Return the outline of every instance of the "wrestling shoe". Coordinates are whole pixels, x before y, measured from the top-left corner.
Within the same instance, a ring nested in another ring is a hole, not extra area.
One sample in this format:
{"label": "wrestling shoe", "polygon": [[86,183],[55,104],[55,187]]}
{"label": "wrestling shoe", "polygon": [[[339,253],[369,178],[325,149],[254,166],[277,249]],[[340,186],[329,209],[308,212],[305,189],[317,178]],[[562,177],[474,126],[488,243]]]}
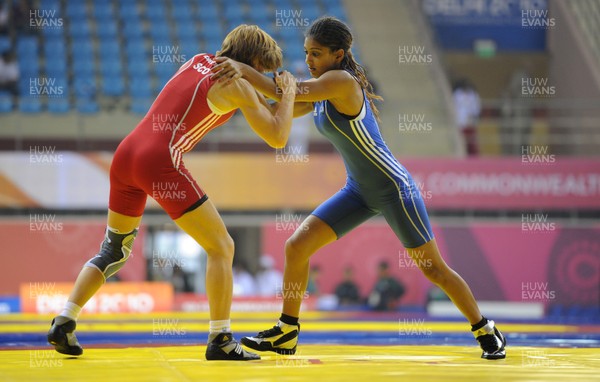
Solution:
{"label": "wrestling shoe", "polygon": [[233,337],[232,333],[221,333],[207,345],[206,353],[205,355],[207,360],[224,360],[237,361],[260,360],[260,356],[254,353],[245,351],[237,341]]}
{"label": "wrestling shoe", "polygon": [[47,335],[47,339],[50,344],[54,346],[56,351],[63,354],[78,356],[82,354],[83,350],[78,341],[74,333],[76,327],[76,323],[73,319],[59,325],[54,323],[56,319],[53,319],[51,325],[52,325]]}
{"label": "wrestling shoe", "polygon": [[505,347],[506,345],[506,340],[502,333],[495,327],[494,321],[490,320],[481,328],[473,331],[473,333],[483,351],[481,358],[487,359],[489,360],[502,359],[506,357]]}
{"label": "wrestling shoe", "polygon": [[259,332],[257,336],[253,337],[243,337],[241,340],[242,344],[252,349],[260,351],[272,351],[278,353],[278,354],[291,355],[295,354],[297,345],[300,328],[300,325],[289,325],[279,321],[273,328]]}

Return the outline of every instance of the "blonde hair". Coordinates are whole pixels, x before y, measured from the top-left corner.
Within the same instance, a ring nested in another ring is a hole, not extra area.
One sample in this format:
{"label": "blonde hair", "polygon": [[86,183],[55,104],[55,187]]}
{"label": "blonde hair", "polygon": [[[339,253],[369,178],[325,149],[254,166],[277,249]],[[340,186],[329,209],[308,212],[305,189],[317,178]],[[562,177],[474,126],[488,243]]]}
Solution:
{"label": "blonde hair", "polygon": [[250,25],[242,24],[231,31],[225,38],[222,44],[221,49],[217,54],[219,56],[224,56],[251,66],[257,64],[266,71],[273,71],[282,66],[283,59],[282,55],[282,51],[275,40],[267,33],[255,25]]}

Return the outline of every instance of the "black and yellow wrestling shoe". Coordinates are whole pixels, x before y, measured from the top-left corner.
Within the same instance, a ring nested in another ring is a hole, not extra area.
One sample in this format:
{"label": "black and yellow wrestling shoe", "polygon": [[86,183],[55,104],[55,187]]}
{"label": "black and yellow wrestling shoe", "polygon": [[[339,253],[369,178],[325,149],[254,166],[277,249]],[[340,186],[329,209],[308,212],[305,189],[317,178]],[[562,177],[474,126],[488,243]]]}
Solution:
{"label": "black and yellow wrestling shoe", "polygon": [[237,341],[233,337],[232,333],[219,333],[213,340],[208,343],[205,356],[208,361],[217,360],[241,361],[260,360],[260,355],[246,351],[245,351]]}
{"label": "black and yellow wrestling shoe", "polygon": [[47,335],[47,339],[50,344],[54,346],[56,351],[63,354],[78,356],[82,354],[83,350],[78,341],[74,333],[76,326],[76,322],[73,320],[69,320],[59,325],[55,323],[56,318],[52,320],[51,327]]}
{"label": "black and yellow wrestling shoe", "polygon": [[254,337],[243,337],[241,340],[242,344],[254,350],[261,351],[272,351],[279,354],[290,355],[295,354],[297,345],[300,328],[300,325],[289,325],[279,321],[273,328],[260,332]]}
{"label": "black and yellow wrestling shoe", "polygon": [[483,351],[481,358],[490,360],[503,359],[506,357],[505,345],[506,347],[506,340],[502,333],[495,327],[495,322],[489,319],[484,326],[478,329],[473,331],[473,333]]}

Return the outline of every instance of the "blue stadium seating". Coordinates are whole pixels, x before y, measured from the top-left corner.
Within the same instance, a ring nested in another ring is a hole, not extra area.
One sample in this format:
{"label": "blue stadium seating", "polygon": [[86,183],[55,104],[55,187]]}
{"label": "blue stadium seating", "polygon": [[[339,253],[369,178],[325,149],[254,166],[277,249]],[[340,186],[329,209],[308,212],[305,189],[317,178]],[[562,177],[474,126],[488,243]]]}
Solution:
{"label": "blue stadium seating", "polygon": [[159,22],[153,23],[151,28],[149,30],[149,34],[151,38],[155,39],[155,40],[160,38],[163,36],[169,36],[171,31],[168,24],[163,19]]}
{"label": "blue stadium seating", "polygon": [[75,56],[72,62],[73,75],[77,77],[81,76],[86,77],[95,75],[95,68],[94,61],[89,59],[89,57],[83,56]]}
{"label": "blue stadium seating", "polygon": [[95,82],[94,77],[75,77],[73,83],[74,96],[78,97],[91,98],[96,95],[96,86]]}
{"label": "blue stadium seating", "polygon": [[190,21],[188,22],[182,22],[176,23],[176,34],[179,39],[193,38],[196,37],[197,32],[196,31],[194,24]]}
{"label": "blue stadium seating", "polygon": [[123,25],[123,33],[129,38],[142,38],[143,36],[143,28],[141,23],[133,22],[128,22]]}
{"label": "blue stadium seating", "polygon": [[38,113],[42,111],[42,105],[40,99],[36,98],[25,97],[21,97],[20,101],[19,102],[19,111],[23,113]]}
{"label": "blue stadium seating", "polygon": [[69,18],[74,19],[85,19],[87,15],[87,9],[86,2],[78,1],[71,1],[66,3],[66,8],[65,13]]}
{"label": "blue stadium seating", "polygon": [[0,36],[0,54],[10,50],[12,48],[12,44],[10,38],[7,36]]}
{"label": "blue stadium seating", "polygon": [[68,67],[66,58],[64,56],[59,58],[47,59],[45,63],[45,71],[47,76],[54,77],[67,77],[67,71]]}
{"label": "blue stadium seating", "polygon": [[142,114],[140,115],[146,114],[150,107],[152,103],[152,100],[148,99],[134,99],[133,101],[132,99],[131,111],[137,114]]}
{"label": "blue stadium seating", "polygon": [[89,114],[96,113],[100,110],[99,109],[98,105],[94,99],[82,97],[83,98],[78,98],[76,101],[76,108],[77,112],[84,114]]}
{"label": "blue stadium seating", "polygon": [[131,61],[127,61],[126,66],[126,72],[129,79],[133,81],[140,80],[144,80],[142,81],[148,82],[149,77],[150,73],[148,61],[144,60],[135,60]]}
{"label": "blue stadium seating", "polygon": [[[18,36],[15,47],[22,77],[19,86],[22,101],[16,109],[29,113],[39,112],[45,108],[51,113],[64,113],[72,108],[82,113],[93,113],[99,110],[95,97],[99,94],[118,97],[128,95],[132,97],[131,111],[145,114],[156,94],[184,61],[201,52],[214,53],[221,48],[221,43],[227,33],[241,23],[256,24],[277,39],[284,51],[287,66],[298,60],[304,60],[303,44],[303,28],[275,26],[275,11],[303,10],[300,16],[310,21],[326,13],[344,19],[345,15],[342,0],[221,0],[217,2],[210,0],[76,0],[72,1],[54,0],[38,0],[39,8],[56,10],[58,16],[66,18],[65,28],[41,28],[38,35]],[[67,94],[63,97],[36,97],[29,89],[29,79],[52,78],[64,84]],[[14,109],[13,101],[9,94],[0,94],[0,113]],[[0,35],[0,52],[11,49],[11,39]],[[155,50],[167,47],[173,52],[159,53]],[[161,59],[177,61],[171,64],[164,63]],[[67,77],[73,80],[70,88],[66,82]],[[68,96],[73,96],[74,102],[70,105]],[[97,43],[97,57],[94,51]]]}
{"label": "blue stadium seating", "polygon": [[14,108],[14,104],[12,95],[8,92],[4,91],[0,91],[0,113],[4,113],[11,112]]}
{"label": "blue stadium seating", "polygon": [[118,37],[118,29],[116,21],[112,19],[105,19],[97,22],[96,27],[96,33],[98,37],[102,40],[116,40]]}
{"label": "blue stadium seating", "polygon": [[40,0],[40,8],[45,9],[59,9],[61,8],[60,1],[61,0]]}
{"label": "blue stadium seating", "polygon": [[44,56],[45,54],[46,59],[57,59],[61,58],[67,60],[67,55],[66,42],[63,40],[52,40],[46,42],[43,46]]}
{"label": "blue stadium seating", "polygon": [[94,4],[93,15],[96,19],[98,21],[110,20],[114,20],[115,14],[112,4],[100,1],[95,1]]}
{"label": "blue stadium seating", "polygon": [[74,38],[87,38],[91,37],[91,30],[90,23],[85,19],[74,19],[69,23],[68,30],[69,35]]}
{"label": "blue stadium seating", "polygon": [[146,6],[145,11],[145,16],[151,21],[163,19],[165,18],[167,14],[167,10],[165,6],[161,2],[151,6],[150,5]]}
{"label": "blue stadium seating", "polygon": [[22,56],[18,56],[17,61],[19,66],[21,78],[34,77],[38,77],[40,70],[40,65],[38,59],[34,58],[25,57],[21,55]]}
{"label": "blue stadium seating", "polygon": [[17,39],[16,46],[16,53],[18,56],[25,55],[38,55],[39,45],[37,37],[33,36],[22,36]]}
{"label": "blue stadium seating", "polygon": [[204,3],[197,7],[197,16],[200,20],[205,21],[211,21],[218,20],[220,15],[218,10],[214,4],[212,3]]}
{"label": "blue stadium seating", "polygon": [[117,60],[120,56],[120,46],[117,40],[108,40],[106,41],[100,41],[98,54],[101,60],[105,58],[112,60]]}
{"label": "blue stadium seating", "polygon": [[62,27],[58,28],[54,28],[48,27],[46,28],[41,28],[41,33],[45,40],[46,41],[57,39],[61,39],[64,38],[64,32],[65,28]]}
{"label": "blue stadium seating", "polygon": [[191,8],[189,5],[181,4],[173,4],[172,12],[171,15],[176,23],[188,20],[192,22],[192,15]]}
{"label": "blue stadium seating", "polygon": [[60,114],[68,112],[70,109],[69,100],[63,97],[64,98],[48,98],[47,109],[50,112],[56,114]]}
{"label": "blue stadium seating", "polygon": [[125,87],[124,82],[121,76],[104,76],[101,85],[101,89],[102,93],[108,96],[120,96],[124,95],[125,91]]}
{"label": "blue stadium seating", "polygon": [[213,21],[209,21],[201,23],[200,28],[200,34],[202,38],[209,39],[215,39],[221,41],[223,40],[226,34],[224,32],[220,22],[215,20]]}

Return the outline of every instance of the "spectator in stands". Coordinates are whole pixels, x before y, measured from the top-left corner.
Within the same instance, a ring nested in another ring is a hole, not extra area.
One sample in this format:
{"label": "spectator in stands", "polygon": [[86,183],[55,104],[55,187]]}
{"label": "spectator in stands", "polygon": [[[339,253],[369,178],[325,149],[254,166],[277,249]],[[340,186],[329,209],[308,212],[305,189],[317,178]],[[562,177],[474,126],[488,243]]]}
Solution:
{"label": "spectator in stands", "polygon": [[378,266],[378,278],[374,287],[367,300],[368,304],[371,309],[380,311],[389,310],[397,310],[399,299],[405,294],[405,287],[389,273],[389,264],[385,261],[381,261]]}
{"label": "spectator in stands", "polygon": [[0,35],[8,35],[9,31],[9,9],[10,1],[8,0],[0,0]]}
{"label": "spectator in stands", "polygon": [[468,156],[475,156],[478,154],[477,139],[477,124],[481,111],[481,104],[479,95],[472,84],[467,79],[461,79],[455,85],[453,91],[453,98],[455,110],[456,123],[464,139],[466,150]]}
{"label": "spectator in stands", "polygon": [[359,290],[354,280],[354,275],[352,266],[347,266],[344,268],[343,281],[336,286],[335,290],[335,294],[338,299],[338,306],[346,306],[359,304],[361,301]]}
{"label": "spectator in stands", "polygon": [[257,295],[257,287],[256,282],[254,278],[249,271],[246,262],[242,260],[237,260],[239,261],[234,261],[233,268],[233,296],[253,296]]}
{"label": "spectator in stands", "polygon": [[269,255],[264,255],[259,259],[260,269],[256,277],[257,287],[259,295],[265,297],[276,297],[281,291],[283,283],[283,276],[281,272],[274,268],[274,259]]}
{"label": "spectator in stands", "polygon": [[17,86],[20,75],[19,68],[17,62],[13,53],[9,51],[4,53],[0,59],[0,90],[6,90],[12,93],[12,95],[16,97],[18,94],[18,86]]}
{"label": "spectator in stands", "polygon": [[12,22],[12,28],[15,32],[20,33],[37,33],[38,29],[30,27],[30,12],[34,7],[31,0],[17,0],[13,2],[11,22]]}

